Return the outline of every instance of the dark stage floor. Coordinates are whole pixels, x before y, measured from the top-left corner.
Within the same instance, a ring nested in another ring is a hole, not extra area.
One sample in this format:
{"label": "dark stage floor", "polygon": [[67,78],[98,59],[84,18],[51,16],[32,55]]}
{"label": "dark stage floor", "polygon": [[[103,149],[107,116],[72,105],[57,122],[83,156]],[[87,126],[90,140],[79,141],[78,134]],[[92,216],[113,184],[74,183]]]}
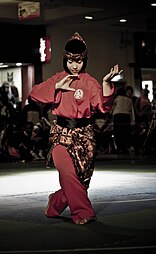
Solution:
{"label": "dark stage floor", "polygon": [[155,158],[149,157],[119,157],[99,158],[96,163],[95,171],[91,183],[89,191],[89,195],[97,215],[97,221],[83,226],[76,225],[72,222],[69,209],[67,208],[60,218],[49,219],[44,216],[44,210],[48,199],[48,195],[59,188],[58,177],[57,171],[53,167],[46,169],[43,161],[39,162],[25,163],[0,163],[0,254],[5,253],[90,253],[150,253],[155,253],[156,249],[156,162]]}

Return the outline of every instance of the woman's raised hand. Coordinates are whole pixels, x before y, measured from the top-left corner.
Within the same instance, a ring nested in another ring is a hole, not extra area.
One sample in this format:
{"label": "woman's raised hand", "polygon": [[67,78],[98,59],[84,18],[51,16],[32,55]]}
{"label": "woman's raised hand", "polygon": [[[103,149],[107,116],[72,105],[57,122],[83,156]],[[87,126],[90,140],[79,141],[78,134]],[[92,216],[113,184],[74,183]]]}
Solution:
{"label": "woman's raised hand", "polygon": [[70,87],[70,85],[74,79],[78,77],[78,75],[67,75],[67,76],[63,78],[63,79],[56,83],[55,87],[56,89],[60,89],[72,91],[75,91],[75,89]]}
{"label": "woman's raised hand", "polygon": [[108,74],[105,75],[103,79],[104,82],[108,82],[112,80],[111,79],[117,75],[121,74],[123,71],[124,70],[120,70],[118,63],[117,65],[113,66]]}

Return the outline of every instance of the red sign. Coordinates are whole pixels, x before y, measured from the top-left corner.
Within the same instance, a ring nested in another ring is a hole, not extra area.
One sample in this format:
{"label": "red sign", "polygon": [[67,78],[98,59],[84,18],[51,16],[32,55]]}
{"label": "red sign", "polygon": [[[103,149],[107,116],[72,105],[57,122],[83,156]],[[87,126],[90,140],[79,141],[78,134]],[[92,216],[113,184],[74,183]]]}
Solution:
{"label": "red sign", "polygon": [[39,48],[40,56],[40,61],[42,62],[46,62],[46,63],[51,61],[51,44],[50,37],[46,36],[48,37],[44,37],[40,38],[40,50]]}

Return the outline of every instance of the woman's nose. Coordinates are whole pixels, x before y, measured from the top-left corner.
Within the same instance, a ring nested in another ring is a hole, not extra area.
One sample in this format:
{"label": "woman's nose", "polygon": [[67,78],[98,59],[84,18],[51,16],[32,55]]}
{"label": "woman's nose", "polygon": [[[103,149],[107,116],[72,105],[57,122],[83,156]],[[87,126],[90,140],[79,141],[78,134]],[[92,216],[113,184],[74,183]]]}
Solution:
{"label": "woman's nose", "polygon": [[76,69],[77,69],[77,63],[73,63],[73,68]]}

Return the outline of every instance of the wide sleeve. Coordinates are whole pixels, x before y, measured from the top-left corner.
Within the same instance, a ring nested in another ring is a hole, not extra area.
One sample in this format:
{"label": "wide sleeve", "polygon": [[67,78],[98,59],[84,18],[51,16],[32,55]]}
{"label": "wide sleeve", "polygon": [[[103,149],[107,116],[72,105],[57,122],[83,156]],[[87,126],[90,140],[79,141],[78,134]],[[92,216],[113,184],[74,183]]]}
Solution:
{"label": "wide sleeve", "polygon": [[33,86],[33,87],[29,95],[31,98],[33,100],[37,102],[46,103],[58,103],[60,100],[61,93],[55,90],[56,79],[53,75],[53,77],[51,77],[45,81],[37,85]]}
{"label": "wide sleeve", "polygon": [[103,96],[103,105],[105,112],[107,112],[111,110],[113,105],[114,97],[114,86],[115,85],[111,84],[111,90],[109,95],[107,96]]}
{"label": "wide sleeve", "polygon": [[113,97],[114,93],[114,87],[112,84],[112,88],[109,96],[103,96],[102,87],[98,82],[94,82],[94,86],[93,84],[92,89],[91,104],[93,111],[97,110],[103,113],[110,111],[112,107],[114,96]]}

